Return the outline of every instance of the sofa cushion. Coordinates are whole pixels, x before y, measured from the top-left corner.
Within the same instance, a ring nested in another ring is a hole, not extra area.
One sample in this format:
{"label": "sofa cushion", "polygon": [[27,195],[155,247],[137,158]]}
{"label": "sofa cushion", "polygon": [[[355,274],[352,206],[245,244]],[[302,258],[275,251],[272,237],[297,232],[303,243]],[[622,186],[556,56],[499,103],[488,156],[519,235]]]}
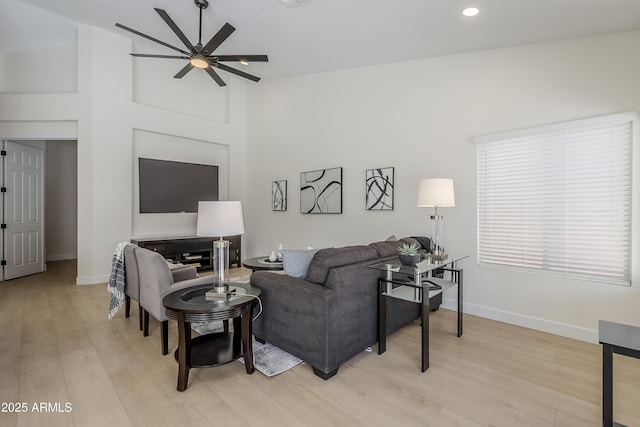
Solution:
{"label": "sofa cushion", "polygon": [[[406,237],[400,239],[400,244],[401,248],[404,244],[411,245],[415,245],[419,248],[423,248],[419,241],[412,237]],[[429,249],[428,247],[425,249]]]}
{"label": "sofa cushion", "polygon": [[307,280],[317,284],[324,284],[331,268],[343,266],[349,264],[376,259],[378,257],[377,252],[374,248],[367,246],[356,245],[358,246],[349,246],[338,248],[328,248],[319,250],[313,257],[309,266],[307,273]]}
{"label": "sofa cushion", "polygon": [[306,278],[309,265],[313,257],[317,251],[317,249],[298,250],[282,249],[281,252],[282,256],[284,273],[290,276],[303,279]]}
{"label": "sofa cushion", "polygon": [[398,241],[392,241],[386,240],[388,241],[383,241],[371,243],[369,246],[375,249],[379,257],[387,257],[399,254],[397,248],[402,246],[402,242]]}

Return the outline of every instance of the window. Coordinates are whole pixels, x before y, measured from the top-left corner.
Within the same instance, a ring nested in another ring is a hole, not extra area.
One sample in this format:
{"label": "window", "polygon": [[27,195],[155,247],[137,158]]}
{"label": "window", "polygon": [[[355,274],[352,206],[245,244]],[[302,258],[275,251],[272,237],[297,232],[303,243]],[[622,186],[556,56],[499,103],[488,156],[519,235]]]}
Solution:
{"label": "window", "polygon": [[478,262],[481,267],[494,267],[549,274],[576,279],[630,285],[632,150],[634,122],[637,118],[637,112],[616,114],[501,134],[475,138],[477,146],[478,246]]}

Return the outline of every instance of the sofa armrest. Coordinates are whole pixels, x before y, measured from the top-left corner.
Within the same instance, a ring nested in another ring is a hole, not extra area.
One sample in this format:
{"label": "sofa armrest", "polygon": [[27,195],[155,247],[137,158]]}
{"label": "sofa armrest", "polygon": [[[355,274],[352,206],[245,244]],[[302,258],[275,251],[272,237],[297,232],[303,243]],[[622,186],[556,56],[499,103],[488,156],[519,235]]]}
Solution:
{"label": "sofa armrest", "polygon": [[329,336],[332,323],[326,320],[336,318],[337,302],[336,293],[332,290],[320,285],[289,276],[266,271],[259,271],[251,274],[251,284],[260,288],[263,312],[254,322],[253,327],[255,336],[275,345],[317,367],[323,368],[329,349],[326,344]]}
{"label": "sofa armrest", "polygon": [[294,312],[307,313],[307,311],[315,311],[318,305],[335,303],[335,292],[320,285],[305,280],[274,272],[264,271],[257,271],[251,275],[250,283],[260,288],[262,292],[261,297],[263,300],[268,299],[278,306],[290,307],[289,311]]}

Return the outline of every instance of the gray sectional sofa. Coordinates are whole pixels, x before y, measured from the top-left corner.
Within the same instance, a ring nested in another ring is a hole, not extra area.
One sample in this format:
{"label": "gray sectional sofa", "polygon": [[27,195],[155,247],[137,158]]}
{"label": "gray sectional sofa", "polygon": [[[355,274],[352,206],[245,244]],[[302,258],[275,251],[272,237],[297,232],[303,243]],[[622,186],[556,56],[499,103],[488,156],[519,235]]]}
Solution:
{"label": "gray sectional sofa", "polygon": [[[256,338],[274,345],[303,360],[313,367],[314,373],[325,380],[336,374],[340,365],[377,342],[378,280],[382,272],[367,267],[374,263],[397,258],[397,247],[406,242],[416,242],[411,237],[396,241],[384,241],[363,245],[323,249],[316,252],[308,267],[306,278],[299,278],[267,271],[257,271],[251,275],[251,284],[260,287],[263,310],[252,326]],[[390,334],[418,318],[420,305],[393,299],[388,302],[387,330]]]}

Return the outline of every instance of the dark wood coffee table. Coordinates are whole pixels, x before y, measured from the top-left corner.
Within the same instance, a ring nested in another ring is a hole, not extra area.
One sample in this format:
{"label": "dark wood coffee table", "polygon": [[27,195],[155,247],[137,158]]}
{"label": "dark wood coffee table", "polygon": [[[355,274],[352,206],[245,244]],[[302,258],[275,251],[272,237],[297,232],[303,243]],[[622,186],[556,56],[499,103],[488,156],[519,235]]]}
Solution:
{"label": "dark wood coffee table", "polygon": [[252,270],[253,272],[263,270],[271,270],[275,271],[279,270],[283,270],[283,261],[274,261],[276,262],[269,261],[269,256],[264,256],[255,257],[246,259],[242,264],[243,266]]}
{"label": "dark wood coffee table", "polygon": [[[259,288],[246,284],[231,283],[230,287],[237,289],[237,294],[231,296],[225,300],[209,300],[205,299],[205,293],[211,289],[212,285],[203,285],[177,290],[164,297],[163,302],[168,317],[178,321],[178,347],[174,355],[179,365],[177,391],[184,391],[187,387],[190,368],[200,368],[217,366],[228,363],[243,356],[247,374],[252,374],[255,370],[253,362],[252,337],[252,309],[258,302],[258,297],[261,292]],[[191,322],[197,322],[216,321],[217,319],[225,322],[224,332],[217,332],[192,338]],[[233,331],[228,330],[228,319],[233,319]]]}

